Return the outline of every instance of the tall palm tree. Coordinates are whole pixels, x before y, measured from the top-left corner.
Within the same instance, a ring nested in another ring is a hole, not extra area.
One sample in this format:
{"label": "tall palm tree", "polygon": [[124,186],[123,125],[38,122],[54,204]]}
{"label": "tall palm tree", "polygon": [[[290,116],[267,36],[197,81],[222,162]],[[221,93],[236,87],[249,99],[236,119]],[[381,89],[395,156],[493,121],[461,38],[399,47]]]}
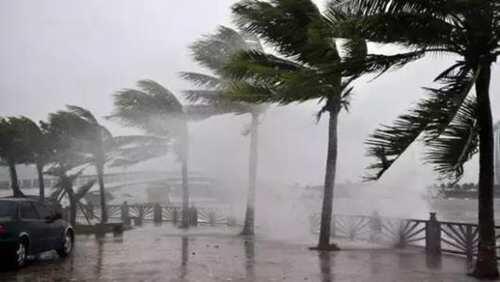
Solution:
{"label": "tall palm tree", "polygon": [[31,149],[28,142],[30,135],[33,122],[29,118],[23,117],[9,117],[5,118],[0,118],[0,160],[2,165],[8,166],[12,191],[15,197],[25,196],[19,187],[16,166],[16,164],[26,163],[29,162]]}
{"label": "tall palm tree", "polygon": [[[422,0],[334,0],[329,7],[335,33],[340,36],[350,37],[350,32],[355,31],[364,36],[368,41],[396,44],[409,51],[391,56],[371,55],[366,63],[367,69],[382,71],[395,64],[400,66],[420,58],[427,53],[452,54],[458,56],[457,61],[435,78],[442,86],[437,89],[428,89],[429,97],[425,99],[407,114],[400,116],[394,124],[377,130],[368,141],[370,154],[378,158],[378,162],[370,167],[376,171],[372,178],[377,180],[419,136],[423,135],[424,142],[431,148],[426,156],[429,162],[435,165],[436,171],[443,175],[459,179],[463,172],[463,164],[479,151],[479,193],[478,197],[479,241],[478,258],[473,275],[484,278],[498,277],[493,200],[494,162],[493,126],[489,90],[491,79],[491,67],[500,52],[499,46],[500,30],[500,4],[494,0],[474,1],[442,0],[438,1]],[[347,19],[336,16],[336,13],[347,13],[354,16]],[[472,88],[475,88],[475,95],[470,94]]]}
{"label": "tall palm tree", "polygon": [[193,103],[201,102],[210,104],[225,110],[219,113],[231,113],[240,114],[249,113],[251,116],[251,123],[249,129],[243,133],[250,135],[249,179],[246,210],[242,235],[254,235],[256,186],[258,158],[258,133],[259,117],[266,108],[261,105],[233,101],[224,96],[224,88],[230,83],[231,78],[225,77],[223,73],[224,66],[230,57],[240,51],[251,50],[264,51],[257,37],[247,33],[239,32],[233,29],[224,26],[220,26],[215,34],[207,35],[197,41],[191,46],[192,53],[195,60],[202,66],[209,69],[212,74],[208,74],[193,72],[186,72],[182,73],[182,77],[192,82],[202,89],[196,89],[185,91],[186,98]]}
{"label": "tall palm tree", "polygon": [[151,80],[142,80],[137,83],[139,89],[125,89],[118,92],[114,95],[114,101],[115,109],[110,118],[119,119],[124,125],[138,128],[152,135],[167,139],[166,147],[172,145],[180,160],[182,168],[182,189],[183,193],[182,200],[182,228],[188,228],[189,222],[189,216],[188,212],[189,206],[188,165],[188,145],[189,141],[188,124],[190,112],[190,107],[183,106],[174,94],[158,83]]}
{"label": "tall palm tree", "polygon": [[232,9],[237,18],[237,23],[241,29],[257,35],[277,49],[280,55],[276,56],[253,50],[239,53],[225,66],[225,74],[235,79],[227,91],[227,95],[236,100],[255,103],[269,102],[283,104],[318,99],[324,103],[318,114],[318,118],[327,111],[329,115],[329,124],[328,145],[319,241],[317,248],[323,250],[337,249],[336,244],[330,244],[330,236],[337,157],[337,132],[338,116],[343,105],[347,104],[352,88],[350,84],[357,76],[343,75],[339,65],[344,59],[352,57],[365,57],[366,47],[364,40],[360,39],[347,41],[343,46],[345,50],[345,57],[341,56],[330,31],[328,21],[311,0],[278,0],[268,1],[249,0],[238,3]]}

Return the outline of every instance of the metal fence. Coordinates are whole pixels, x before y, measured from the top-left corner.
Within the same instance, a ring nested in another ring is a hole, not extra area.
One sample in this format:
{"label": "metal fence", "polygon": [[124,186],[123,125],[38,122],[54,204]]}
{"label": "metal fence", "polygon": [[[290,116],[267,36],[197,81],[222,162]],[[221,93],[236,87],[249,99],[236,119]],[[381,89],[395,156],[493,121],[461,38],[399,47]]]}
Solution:
{"label": "metal fence", "polygon": [[[118,221],[127,224],[131,224],[140,225],[144,222],[152,222],[156,223],[169,222],[176,223],[182,221],[182,207],[147,203],[143,204],[137,204],[129,205],[125,203],[121,205],[107,205],[108,221]],[[206,224],[214,226],[217,225],[236,225],[236,221],[225,208],[203,207],[190,207],[189,211],[191,225]],[[77,222],[84,224],[92,224],[100,221],[101,212],[99,207],[90,205],[81,205],[77,213]]]}
{"label": "metal fence", "polygon": [[[431,253],[439,253],[443,252],[457,254],[465,256],[470,260],[477,256],[478,242],[478,225],[470,223],[438,221],[435,213],[431,213],[429,220],[411,219],[406,219],[383,217],[376,215],[371,216],[357,215],[345,215],[337,214],[332,217],[332,237],[337,237],[346,238],[352,240],[364,240],[376,243],[387,244],[396,247],[414,246],[424,248]],[[311,228],[314,233],[319,232],[320,218],[320,214],[314,214],[311,218]],[[497,250],[500,248],[500,226],[496,226]]]}

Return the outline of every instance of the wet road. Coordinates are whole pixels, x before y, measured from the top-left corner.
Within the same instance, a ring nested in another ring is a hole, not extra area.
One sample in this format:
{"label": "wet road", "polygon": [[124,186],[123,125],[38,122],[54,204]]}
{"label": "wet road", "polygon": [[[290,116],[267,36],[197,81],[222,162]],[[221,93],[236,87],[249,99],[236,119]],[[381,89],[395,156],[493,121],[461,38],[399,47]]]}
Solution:
{"label": "wet road", "polygon": [[406,281],[477,281],[465,275],[465,261],[461,258],[444,255],[441,259],[427,258],[420,250],[407,250],[369,249],[363,245],[341,242],[342,251],[333,253],[320,253],[307,250],[307,243],[280,242],[258,237],[255,242],[236,236],[238,230],[224,229],[199,228],[186,233],[169,225],[157,226],[148,225],[127,232],[120,237],[107,236],[99,239],[92,236],[78,236],[75,250],[72,256],[64,260],[51,253],[46,254],[18,272],[0,272],[0,281],[21,281],[25,282],[46,281],[235,281],[366,281]]}

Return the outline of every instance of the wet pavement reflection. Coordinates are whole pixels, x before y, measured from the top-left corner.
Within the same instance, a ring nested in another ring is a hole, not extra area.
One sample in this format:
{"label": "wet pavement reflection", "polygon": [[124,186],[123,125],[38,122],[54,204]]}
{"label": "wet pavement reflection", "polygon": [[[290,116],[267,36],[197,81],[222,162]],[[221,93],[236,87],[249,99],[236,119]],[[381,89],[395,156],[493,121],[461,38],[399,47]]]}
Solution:
{"label": "wet pavement reflection", "polygon": [[60,259],[54,252],[46,253],[19,271],[0,271],[0,281],[32,282],[45,281],[189,281],[318,281],[322,282],[343,281],[406,281],[477,281],[465,275],[467,264],[463,258],[448,256],[429,257],[422,250],[410,249],[397,250],[367,247],[360,243],[346,242],[338,242],[345,250],[338,252],[317,252],[308,250],[308,242],[314,242],[315,237],[299,242],[284,242],[266,239],[263,235],[255,239],[237,236],[239,229],[200,227],[185,232],[170,225],[153,226],[146,225],[140,228],[125,232],[122,236],[109,234],[105,236],[77,236],[74,254],[66,259]]}

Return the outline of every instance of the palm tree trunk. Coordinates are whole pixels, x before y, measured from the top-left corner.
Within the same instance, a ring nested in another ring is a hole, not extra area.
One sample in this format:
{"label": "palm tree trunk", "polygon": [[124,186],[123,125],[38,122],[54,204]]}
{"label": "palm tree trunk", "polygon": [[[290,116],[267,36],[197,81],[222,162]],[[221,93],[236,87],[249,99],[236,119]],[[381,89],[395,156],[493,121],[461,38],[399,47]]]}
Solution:
{"label": "palm tree trunk", "polygon": [[101,218],[101,224],[107,223],[108,219],[105,190],[104,179],[104,164],[100,162],[96,164],[96,169],[99,187],[100,194],[100,198]]}
{"label": "palm tree trunk", "polygon": [[182,160],[182,169],[181,167],[182,173],[182,219],[181,228],[189,228],[189,221],[190,216],[189,207],[189,198],[188,171],[188,152],[189,150],[187,128],[185,135],[183,139],[183,144],[181,144],[182,150],[181,156]]}
{"label": "palm tree trunk", "polygon": [[41,201],[44,201],[45,199],[45,187],[44,183],[43,166],[44,168],[43,164],[39,163],[36,163],[36,167],[38,176],[39,188],[39,196]]}
{"label": "palm tree trunk", "polygon": [[496,179],[496,185],[500,185],[500,121],[496,126],[494,134],[495,138],[494,149],[495,147],[495,172],[494,172]]}
{"label": "palm tree trunk", "polygon": [[480,130],[479,135],[480,139],[479,154],[479,182],[478,205],[479,244],[478,249],[478,256],[475,269],[473,274],[477,277],[484,278],[494,278],[498,277],[498,271],[496,257],[496,243],[494,213],[494,193],[493,189],[494,177],[494,155],[493,132],[493,124],[489,94],[490,78],[491,76],[490,63],[481,65],[476,82],[476,92],[478,104],[478,115]]}
{"label": "palm tree trunk", "polygon": [[9,161],[8,164],[9,168],[9,172],[11,181],[11,187],[13,191],[13,196],[16,197],[23,197],[24,195],[19,186],[17,172],[15,162]]}
{"label": "palm tree trunk", "polygon": [[63,186],[64,191],[65,190],[68,197],[70,209],[70,223],[72,226],[76,226],[76,225],[77,203],[75,197],[73,189],[73,185],[71,181],[66,175],[62,176],[61,182]]}
{"label": "palm tree trunk", "polygon": [[325,177],[324,184],[323,205],[322,203],[321,218],[319,240],[317,249],[322,250],[334,250],[338,248],[334,245],[330,245],[331,224],[333,205],[333,195],[335,183],[337,155],[337,141],[338,137],[337,134],[338,116],[340,108],[339,102],[334,102],[329,111],[329,123],[328,146]]}
{"label": "palm tree trunk", "polygon": [[254,235],[255,215],[256,188],[257,169],[258,157],[258,114],[252,113],[251,129],[250,134],[251,134],[250,147],[249,170],[249,181],[247,201],[246,211],[245,215],[244,226],[241,235]]}
{"label": "palm tree trunk", "polygon": [[70,223],[72,226],[76,226],[76,222],[77,206],[76,200],[73,192],[72,187],[71,187],[67,189],[68,193],[67,193],[68,195],[70,207]]}

